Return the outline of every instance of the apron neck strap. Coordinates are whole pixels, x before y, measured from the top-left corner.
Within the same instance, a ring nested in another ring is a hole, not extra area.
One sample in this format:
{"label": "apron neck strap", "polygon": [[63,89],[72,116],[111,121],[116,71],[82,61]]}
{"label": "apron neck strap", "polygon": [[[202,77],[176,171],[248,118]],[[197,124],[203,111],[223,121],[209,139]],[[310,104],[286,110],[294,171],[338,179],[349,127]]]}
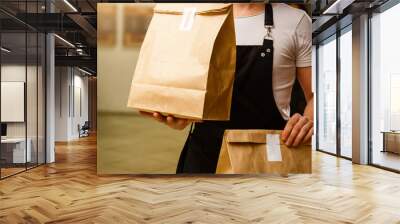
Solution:
{"label": "apron neck strap", "polygon": [[265,4],[265,18],[264,25],[267,33],[266,34],[264,38],[265,39],[272,39],[271,31],[274,25],[273,16],[273,9],[271,4]]}
{"label": "apron neck strap", "polygon": [[265,4],[265,22],[264,24],[266,28],[272,28],[274,25],[273,16],[273,12],[272,5],[270,4]]}

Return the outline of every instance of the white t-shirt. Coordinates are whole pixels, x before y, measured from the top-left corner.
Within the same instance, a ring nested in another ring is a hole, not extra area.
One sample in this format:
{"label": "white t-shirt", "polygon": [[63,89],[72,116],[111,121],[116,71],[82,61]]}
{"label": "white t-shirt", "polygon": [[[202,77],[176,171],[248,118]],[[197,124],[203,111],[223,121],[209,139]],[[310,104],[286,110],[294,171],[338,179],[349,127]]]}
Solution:
{"label": "white t-shirt", "polygon": [[[287,120],[290,116],[290,103],[292,88],[296,78],[296,67],[307,67],[311,66],[312,50],[312,39],[311,35],[312,23],[310,18],[304,11],[294,8],[282,3],[272,4],[273,8],[274,26],[272,33],[274,44],[273,79],[272,83],[275,101],[283,118]],[[264,25],[265,12],[260,13],[262,14],[246,17],[239,17],[235,18],[236,45],[262,45],[266,31]]]}

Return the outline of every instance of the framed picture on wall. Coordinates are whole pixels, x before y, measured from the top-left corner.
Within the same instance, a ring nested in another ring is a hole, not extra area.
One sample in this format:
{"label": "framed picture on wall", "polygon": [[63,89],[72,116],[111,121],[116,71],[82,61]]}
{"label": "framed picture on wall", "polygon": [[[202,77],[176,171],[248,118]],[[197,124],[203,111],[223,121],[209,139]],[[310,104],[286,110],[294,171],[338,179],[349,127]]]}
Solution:
{"label": "framed picture on wall", "polygon": [[16,82],[18,81],[4,82],[2,80],[1,85],[1,109],[2,107],[1,114],[1,122],[25,122],[25,91],[26,85],[25,87],[25,82]]}

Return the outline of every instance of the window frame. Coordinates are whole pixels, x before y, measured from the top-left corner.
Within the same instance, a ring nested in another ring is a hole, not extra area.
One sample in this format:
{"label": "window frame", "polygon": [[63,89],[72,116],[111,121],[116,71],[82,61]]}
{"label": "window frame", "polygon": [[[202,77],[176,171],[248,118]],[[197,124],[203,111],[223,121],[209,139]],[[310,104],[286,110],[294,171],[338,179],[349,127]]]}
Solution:
{"label": "window frame", "polygon": [[[316,103],[316,139],[315,137],[316,145],[316,151],[322,152],[327,154],[346,159],[351,161],[352,158],[342,155],[341,150],[341,121],[340,114],[341,110],[340,105],[341,101],[340,92],[341,71],[340,62],[340,37],[348,32],[352,32],[352,24],[351,22],[340,28],[338,26],[336,32],[329,36],[324,39],[320,40],[316,45],[316,66],[317,64],[316,71],[316,94],[317,98]],[[318,62],[320,57],[319,52],[319,48],[322,43],[327,43],[331,41],[336,41],[336,62],[335,60],[336,66],[336,153],[329,152],[325,150],[320,148],[318,131],[319,129],[319,108],[320,110],[318,96],[320,90],[319,73],[319,66],[320,66]],[[339,19],[338,23],[341,21]]]}
{"label": "window frame", "polygon": [[373,129],[372,125],[373,121],[372,104],[373,106],[372,97],[373,92],[372,83],[373,69],[372,65],[373,63],[372,59],[373,49],[372,20],[375,14],[380,14],[400,4],[400,0],[388,0],[383,4],[375,8],[370,10],[367,12],[368,16],[368,33],[367,31],[368,39],[368,70],[367,68],[368,74],[367,73],[368,81],[368,109],[367,113],[368,119],[368,144],[367,161],[368,165],[379,168],[385,170],[397,173],[400,173],[400,169],[396,169],[386,166],[374,163],[373,160],[373,155],[374,151],[373,146]]}

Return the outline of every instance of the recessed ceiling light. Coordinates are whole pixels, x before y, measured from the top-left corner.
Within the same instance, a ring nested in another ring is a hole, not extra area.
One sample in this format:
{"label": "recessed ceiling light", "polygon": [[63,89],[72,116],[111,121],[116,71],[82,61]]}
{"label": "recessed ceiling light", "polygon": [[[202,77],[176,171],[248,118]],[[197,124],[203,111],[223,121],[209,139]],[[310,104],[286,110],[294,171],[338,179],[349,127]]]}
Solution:
{"label": "recessed ceiling light", "polygon": [[75,48],[75,45],[65,39],[60,36],[56,34],[53,35],[63,42],[73,48]]}
{"label": "recessed ceiling light", "polygon": [[94,75],[93,74],[85,70],[78,67],[78,70],[90,76]]}
{"label": "recessed ceiling light", "polygon": [[65,4],[67,4],[74,12],[78,12],[78,10],[67,0],[63,0]]}
{"label": "recessed ceiling light", "polygon": [[1,49],[0,47],[1,51],[8,53],[9,53],[12,51],[4,47],[1,47]]}
{"label": "recessed ceiling light", "polygon": [[327,8],[322,14],[341,14],[343,13],[343,9],[347,8],[350,5],[355,1],[353,0],[337,0]]}

